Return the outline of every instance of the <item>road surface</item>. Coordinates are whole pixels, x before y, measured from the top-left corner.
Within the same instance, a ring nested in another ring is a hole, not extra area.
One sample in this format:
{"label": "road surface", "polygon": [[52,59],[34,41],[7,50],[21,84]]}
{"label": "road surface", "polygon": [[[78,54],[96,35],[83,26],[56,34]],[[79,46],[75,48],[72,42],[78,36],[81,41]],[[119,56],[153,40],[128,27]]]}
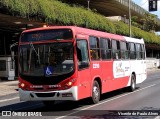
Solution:
{"label": "road surface", "polygon": [[[18,92],[13,93],[5,95],[0,95],[0,112],[5,111],[11,111],[14,116],[10,117],[8,116],[3,118],[7,118],[17,119],[18,117],[14,115],[19,114],[17,113],[13,113],[14,112],[19,112],[20,119],[23,114],[23,118],[31,118],[46,119],[51,118],[60,119],[65,118],[69,119],[73,118],[78,119],[95,118],[118,119],[130,118],[137,119],[153,119],[155,118],[160,119],[160,117],[157,117],[160,111],[160,70],[155,70],[153,73],[153,71],[148,73],[148,78],[142,83],[137,85],[137,89],[133,92],[129,92],[125,89],[122,89],[108,93],[102,95],[101,101],[97,104],[93,104],[95,105],[89,103],[89,99],[82,100],[78,102],[68,101],[57,101],[55,105],[52,105],[48,107],[43,105],[41,101],[35,102],[21,102],[19,101]],[[38,116],[43,115],[39,117],[34,117],[31,116],[37,113]],[[24,115],[29,112],[30,117],[25,117]],[[34,114],[31,113],[36,112]]]}

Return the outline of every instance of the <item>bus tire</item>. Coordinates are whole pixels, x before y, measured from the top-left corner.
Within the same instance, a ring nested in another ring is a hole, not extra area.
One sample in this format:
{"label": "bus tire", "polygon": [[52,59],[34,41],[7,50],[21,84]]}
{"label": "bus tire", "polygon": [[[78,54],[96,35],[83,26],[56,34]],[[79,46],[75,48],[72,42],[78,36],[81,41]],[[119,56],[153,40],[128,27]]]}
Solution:
{"label": "bus tire", "polygon": [[92,91],[92,102],[95,104],[99,102],[100,98],[100,88],[99,83],[95,80],[93,84]]}
{"label": "bus tire", "polygon": [[129,88],[129,91],[133,92],[136,88],[136,78],[134,74],[132,74],[131,77],[131,84]]}
{"label": "bus tire", "polygon": [[50,106],[54,105],[55,101],[43,101],[43,104],[46,106]]}

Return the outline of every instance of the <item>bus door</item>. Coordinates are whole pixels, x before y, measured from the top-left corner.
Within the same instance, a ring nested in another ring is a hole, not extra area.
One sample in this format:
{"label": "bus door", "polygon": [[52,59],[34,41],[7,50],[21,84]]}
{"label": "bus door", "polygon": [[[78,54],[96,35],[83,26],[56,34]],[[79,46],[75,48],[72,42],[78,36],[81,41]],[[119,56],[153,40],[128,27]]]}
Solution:
{"label": "bus door", "polygon": [[78,99],[83,99],[81,98],[89,97],[90,95],[90,71],[89,64],[90,66],[89,61],[88,46],[87,39],[86,41],[84,37],[83,39],[81,38],[77,38],[76,43],[77,60],[78,66],[78,82],[79,80],[78,87]]}
{"label": "bus door", "polygon": [[[102,93],[104,93],[112,90],[113,84],[113,60],[111,60],[111,48],[110,44],[111,46],[110,39],[108,38],[100,38],[100,43],[99,41],[100,45],[101,59],[100,67],[101,69],[101,78],[103,83],[102,84]],[[95,67],[96,66],[92,67],[95,68]]]}
{"label": "bus door", "polygon": [[146,59],[145,61],[146,56],[145,52],[145,48],[144,44],[141,44],[142,49],[141,56],[143,60],[142,59],[143,63],[142,61],[143,65],[143,77],[141,78],[145,79],[146,77],[146,72],[147,74],[146,70],[147,66],[146,68]]}
{"label": "bus door", "polygon": [[[96,78],[100,78],[102,81],[102,68],[101,70],[102,66],[101,68],[102,64],[100,54],[100,45],[99,45],[100,43],[99,38],[95,36],[90,36],[89,38],[90,52],[90,57],[91,61],[90,65],[91,71],[91,75],[92,81]],[[90,84],[93,85],[93,82]]]}
{"label": "bus door", "polygon": [[[144,64],[143,57],[142,52],[143,54],[142,49],[142,45],[138,43],[134,45],[136,45],[136,60],[137,58],[136,62],[136,66],[138,66],[137,71],[137,79],[141,80],[140,81],[140,82],[141,82],[144,71]],[[138,82],[139,82],[139,81],[138,81]]]}

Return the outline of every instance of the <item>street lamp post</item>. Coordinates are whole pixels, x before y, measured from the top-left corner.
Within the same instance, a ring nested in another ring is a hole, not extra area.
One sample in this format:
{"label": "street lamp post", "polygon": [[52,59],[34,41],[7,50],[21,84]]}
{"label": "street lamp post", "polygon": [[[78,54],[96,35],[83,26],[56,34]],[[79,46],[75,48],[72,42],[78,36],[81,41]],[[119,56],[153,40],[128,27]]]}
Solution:
{"label": "street lamp post", "polygon": [[126,15],[124,15],[124,23],[128,23],[126,21]]}
{"label": "street lamp post", "polygon": [[131,5],[130,1],[132,0],[128,0],[128,4],[129,16],[129,35],[131,38],[131,8],[130,10]]}
{"label": "street lamp post", "polygon": [[89,9],[90,0],[87,0],[88,4],[88,11]]}

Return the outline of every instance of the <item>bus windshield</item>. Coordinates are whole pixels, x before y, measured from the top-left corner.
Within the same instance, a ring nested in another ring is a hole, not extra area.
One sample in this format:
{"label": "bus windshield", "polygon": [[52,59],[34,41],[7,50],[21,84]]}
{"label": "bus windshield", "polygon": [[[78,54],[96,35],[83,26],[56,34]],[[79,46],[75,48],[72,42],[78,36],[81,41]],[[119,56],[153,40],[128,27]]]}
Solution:
{"label": "bus windshield", "polygon": [[33,44],[31,41],[30,44],[20,46],[20,65],[19,70],[21,75],[36,76],[55,76],[69,73],[73,71],[74,70],[73,55],[73,43],[71,42],[63,43],[65,42],[57,42],[45,44]]}

